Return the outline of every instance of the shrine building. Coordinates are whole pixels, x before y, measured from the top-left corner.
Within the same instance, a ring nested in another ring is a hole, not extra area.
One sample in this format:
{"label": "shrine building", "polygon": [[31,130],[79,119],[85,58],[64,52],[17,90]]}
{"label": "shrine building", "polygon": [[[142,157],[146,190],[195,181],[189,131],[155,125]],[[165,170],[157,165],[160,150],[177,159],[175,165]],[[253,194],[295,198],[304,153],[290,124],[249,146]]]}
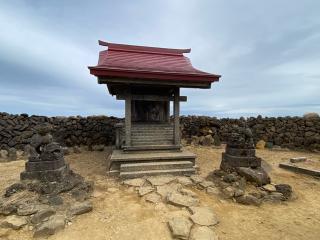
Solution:
{"label": "shrine building", "polygon": [[[187,96],[180,96],[180,88],[193,88],[210,89],[212,83],[218,81],[221,76],[201,71],[193,67],[189,59],[183,54],[190,53],[191,49],[176,49],[140,46],[118,44],[99,41],[99,44],[108,48],[100,52],[99,56],[98,65],[89,67],[90,73],[98,78],[98,83],[106,85],[110,94],[115,95],[117,100],[125,100],[125,121],[116,125],[116,148],[108,159],[108,174],[128,178],[140,177],[148,175],[173,174],[190,175],[195,173],[195,154],[185,151],[181,148],[179,119],[180,111],[180,102],[187,102]],[[170,117],[170,102],[172,102],[172,108],[173,117]]]}

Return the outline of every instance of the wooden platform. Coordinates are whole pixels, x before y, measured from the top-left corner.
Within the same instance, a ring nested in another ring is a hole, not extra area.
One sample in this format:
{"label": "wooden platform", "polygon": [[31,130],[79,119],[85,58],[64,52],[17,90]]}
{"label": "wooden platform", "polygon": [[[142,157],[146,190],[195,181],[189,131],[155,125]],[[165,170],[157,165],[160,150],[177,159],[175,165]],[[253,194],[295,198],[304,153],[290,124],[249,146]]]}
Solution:
{"label": "wooden platform", "polygon": [[190,175],[195,173],[195,161],[196,155],[192,153],[185,151],[159,151],[137,152],[133,152],[127,153],[121,150],[114,150],[109,159],[108,158],[109,173],[110,175],[123,177],[124,178],[130,178],[154,175],[169,174]]}

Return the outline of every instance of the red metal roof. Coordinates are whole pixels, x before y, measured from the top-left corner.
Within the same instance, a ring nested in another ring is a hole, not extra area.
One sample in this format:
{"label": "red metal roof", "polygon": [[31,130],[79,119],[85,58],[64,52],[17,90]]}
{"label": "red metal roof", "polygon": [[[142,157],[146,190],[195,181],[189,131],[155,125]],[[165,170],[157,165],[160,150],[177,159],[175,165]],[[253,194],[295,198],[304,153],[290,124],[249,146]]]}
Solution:
{"label": "red metal roof", "polygon": [[211,74],[194,68],[189,59],[182,54],[185,53],[189,53],[192,49],[177,49],[161,48],[129,45],[110,43],[99,41],[100,45],[109,47],[108,49],[100,52],[99,57],[98,65],[93,67],[89,67],[90,73],[98,77],[121,77],[128,78],[151,79],[159,79],[183,81],[210,82],[219,81],[220,75]]}

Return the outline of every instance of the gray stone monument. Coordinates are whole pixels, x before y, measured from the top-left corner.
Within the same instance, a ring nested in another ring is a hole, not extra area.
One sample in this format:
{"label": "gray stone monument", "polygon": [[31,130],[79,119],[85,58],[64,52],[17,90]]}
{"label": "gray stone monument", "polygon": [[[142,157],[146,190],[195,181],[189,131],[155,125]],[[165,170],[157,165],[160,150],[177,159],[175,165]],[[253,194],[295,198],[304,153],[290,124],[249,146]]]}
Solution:
{"label": "gray stone monument", "polygon": [[69,166],[65,163],[63,154],[63,150],[59,144],[54,142],[50,133],[53,127],[49,124],[43,124],[36,126],[36,133],[31,140],[30,155],[26,163],[24,172],[22,172],[20,176],[21,180],[25,180],[27,179],[53,182],[54,181],[61,181],[69,172]]}

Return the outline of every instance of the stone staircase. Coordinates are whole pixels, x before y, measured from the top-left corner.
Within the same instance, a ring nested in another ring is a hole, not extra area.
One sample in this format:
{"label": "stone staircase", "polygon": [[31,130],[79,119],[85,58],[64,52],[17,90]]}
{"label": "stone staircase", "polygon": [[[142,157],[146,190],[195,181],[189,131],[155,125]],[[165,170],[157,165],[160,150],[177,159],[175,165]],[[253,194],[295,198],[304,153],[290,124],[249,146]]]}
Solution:
{"label": "stone staircase", "polygon": [[159,175],[191,175],[195,173],[195,169],[191,161],[168,161],[164,162],[153,162],[131,163],[120,164],[120,172],[119,176],[126,179],[129,178],[134,178],[146,176]]}
{"label": "stone staircase", "polygon": [[131,134],[131,142],[132,146],[145,146],[166,145],[173,145],[173,126],[169,124],[134,124],[132,125]]}
{"label": "stone staircase", "polygon": [[158,151],[144,152],[136,152],[126,153],[120,150],[114,150],[110,160],[111,165],[110,167],[109,174],[116,176],[119,176],[126,179],[146,176],[159,175],[190,175],[195,174],[196,170],[195,165],[195,155],[192,153],[184,151],[164,151],[156,152]]}

